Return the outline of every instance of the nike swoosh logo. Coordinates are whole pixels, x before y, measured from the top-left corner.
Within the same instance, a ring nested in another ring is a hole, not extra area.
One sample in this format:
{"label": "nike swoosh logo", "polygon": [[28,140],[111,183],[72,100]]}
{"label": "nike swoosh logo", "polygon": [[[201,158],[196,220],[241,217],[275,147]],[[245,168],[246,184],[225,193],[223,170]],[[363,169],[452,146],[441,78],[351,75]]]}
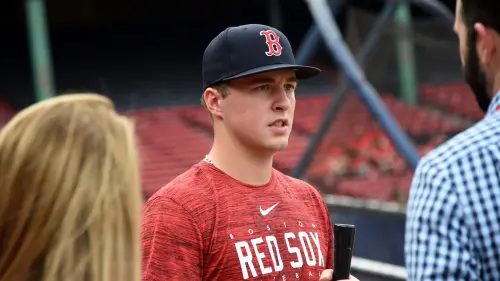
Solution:
{"label": "nike swoosh logo", "polygon": [[262,216],[265,216],[269,214],[279,203],[280,202],[276,203],[276,204],[272,206],[267,209],[263,210],[261,206],[260,207],[260,212]]}

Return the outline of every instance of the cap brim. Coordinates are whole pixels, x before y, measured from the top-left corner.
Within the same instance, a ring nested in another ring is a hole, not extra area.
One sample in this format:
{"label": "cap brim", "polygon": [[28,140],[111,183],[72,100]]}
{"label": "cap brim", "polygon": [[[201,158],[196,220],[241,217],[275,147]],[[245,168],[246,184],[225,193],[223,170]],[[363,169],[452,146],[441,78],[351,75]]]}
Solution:
{"label": "cap brim", "polygon": [[296,78],[300,80],[308,79],[316,76],[320,74],[321,70],[317,68],[308,66],[297,65],[285,64],[274,64],[276,65],[271,65],[254,68],[223,79],[222,81],[226,81],[242,77],[260,73],[276,70],[287,69],[291,69],[295,70]]}

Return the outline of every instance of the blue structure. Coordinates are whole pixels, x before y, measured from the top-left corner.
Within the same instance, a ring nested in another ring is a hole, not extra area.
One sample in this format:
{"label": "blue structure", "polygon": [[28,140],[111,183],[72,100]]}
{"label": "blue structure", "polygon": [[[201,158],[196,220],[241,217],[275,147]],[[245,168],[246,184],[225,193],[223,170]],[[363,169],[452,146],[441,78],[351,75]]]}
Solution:
{"label": "blue structure", "polygon": [[[388,27],[397,9],[398,3],[391,1],[386,3],[357,57],[358,64],[343,40],[333,16],[338,7],[338,2],[332,0],[331,5],[325,0],[306,0],[315,23],[310,29],[301,45],[298,54],[298,62],[302,64],[307,62],[317,50],[320,43],[324,42],[328,50],[344,74],[343,81],[336,90],[318,131],[312,139],[306,152],[293,172],[292,176],[300,178],[307,169],[317,148],[341,107],[350,85],[355,88],[356,93],[392,140],[411,168],[415,169],[419,160],[419,155],[415,147],[385,107],[378,94],[371,84],[365,78],[362,70],[373,50],[377,45],[381,31]],[[404,276],[404,240],[405,224],[405,205],[400,205],[394,210],[385,210],[355,207],[356,204],[339,205],[330,203],[326,200],[331,209],[332,223],[343,223],[356,225],[357,229],[354,250],[354,256],[389,264],[376,266],[368,264],[355,266],[354,260],[352,273],[362,280],[368,281],[387,280],[405,280]],[[441,3],[434,0],[415,0],[413,3],[444,20],[447,25],[453,26],[453,13]],[[378,273],[376,268],[390,267],[394,273],[385,275]]]}

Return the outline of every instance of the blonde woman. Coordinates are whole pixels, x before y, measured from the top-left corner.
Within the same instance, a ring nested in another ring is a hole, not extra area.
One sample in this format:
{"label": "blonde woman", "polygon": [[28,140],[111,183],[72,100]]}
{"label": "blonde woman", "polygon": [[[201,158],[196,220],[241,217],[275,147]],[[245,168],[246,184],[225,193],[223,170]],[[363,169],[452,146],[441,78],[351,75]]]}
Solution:
{"label": "blonde woman", "polygon": [[104,97],[92,94],[75,94],[56,97],[36,104],[20,112],[0,132],[0,281],[140,281],[140,268],[139,223],[142,204],[137,153],[132,123],[115,112],[112,102]]}

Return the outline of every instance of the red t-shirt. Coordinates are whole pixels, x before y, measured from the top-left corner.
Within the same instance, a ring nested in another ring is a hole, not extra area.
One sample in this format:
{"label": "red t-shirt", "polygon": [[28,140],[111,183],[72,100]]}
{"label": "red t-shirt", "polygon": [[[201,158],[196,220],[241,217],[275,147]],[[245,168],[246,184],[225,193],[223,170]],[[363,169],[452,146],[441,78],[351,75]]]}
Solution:
{"label": "red t-shirt", "polygon": [[333,232],[328,210],[317,190],[304,182],[287,176],[274,169],[270,183],[262,186],[251,186],[238,181],[208,163],[202,161],[178,177],[151,197],[145,205],[142,234],[143,264],[143,281],[208,280],[212,281],[263,280],[281,281],[286,280],[318,280],[322,271],[326,268],[333,269]]}

